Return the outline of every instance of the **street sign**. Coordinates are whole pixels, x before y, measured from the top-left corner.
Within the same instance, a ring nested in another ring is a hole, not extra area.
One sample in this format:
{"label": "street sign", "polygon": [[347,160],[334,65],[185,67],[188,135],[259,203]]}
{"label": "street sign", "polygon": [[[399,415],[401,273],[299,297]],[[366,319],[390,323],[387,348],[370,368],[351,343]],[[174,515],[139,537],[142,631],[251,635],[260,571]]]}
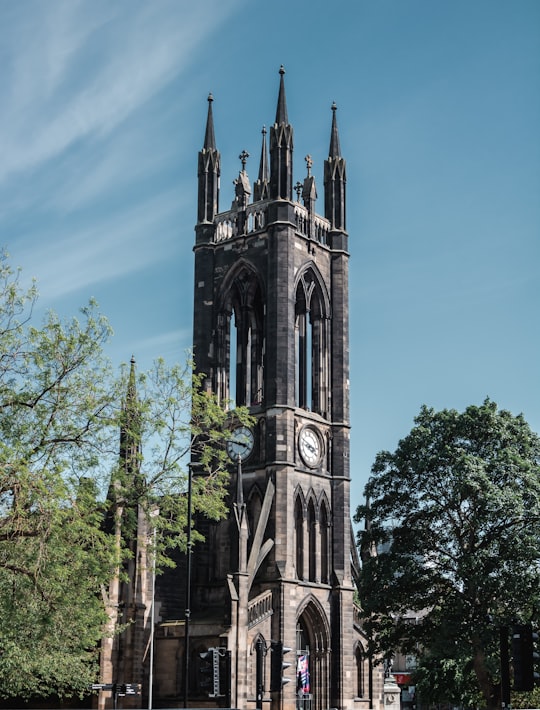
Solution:
{"label": "street sign", "polygon": [[141,693],[141,685],[139,684],[127,684],[124,686],[125,690],[125,695],[140,695]]}
{"label": "street sign", "polygon": [[142,689],[141,684],[124,684],[102,683],[95,683],[91,685],[91,690],[98,691],[106,690],[104,691],[111,690],[116,694],[121,696],[128,695],[132,696],[141,694]]}

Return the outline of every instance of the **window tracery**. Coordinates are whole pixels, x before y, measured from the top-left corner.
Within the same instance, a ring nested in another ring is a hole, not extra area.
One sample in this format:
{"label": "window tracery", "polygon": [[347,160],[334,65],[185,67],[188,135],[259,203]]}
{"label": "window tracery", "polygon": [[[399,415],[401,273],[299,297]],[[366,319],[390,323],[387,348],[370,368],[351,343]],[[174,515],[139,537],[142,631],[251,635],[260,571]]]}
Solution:
{"label": "window tracery", "polygon": [[225,289],[222,308],[218,317],[217,330],[217,344],[218,342],[216,389],[220,401],[230,402],[231,406],[249,406],[262,403],[263,399],[264,346],[264,302],[260,282],[255,271],[243,262],[232,276]]}
{"label": "window tracery", "polygon": [[329,412],[329,344],[330,340],[329,319],[329,302],[320,277],[311,264],[301,275],[298,281],[295,294],[295,388],[296,406],[326,416]]}

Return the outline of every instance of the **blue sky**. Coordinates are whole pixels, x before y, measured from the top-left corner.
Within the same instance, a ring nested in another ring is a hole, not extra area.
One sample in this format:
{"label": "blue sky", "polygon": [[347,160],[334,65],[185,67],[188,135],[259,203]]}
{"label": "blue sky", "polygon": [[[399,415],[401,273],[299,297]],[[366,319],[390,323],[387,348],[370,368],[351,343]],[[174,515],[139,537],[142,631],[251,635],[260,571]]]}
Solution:
{"label": "blue sky", "polygon": [[191,341],[194,222],[196,218],[197,153],[203,142],[208,92],[213,92],[217,144],[222,154],[221,209],[229,206],[243,148],[252,155],[246,170],[256,178],[261,127],[274,121],[280,64],[284,65],[289,118],[295,132],[295,181],[305,176],[304,156],[310,153],[321,197],[323,162],[328,153],[332,101],[337,102],[342,154],[347,160],[350,249],[352,476],[352,509],[358,504],[376,452],[394,446],[410,429],[421,405],[462,409],[487,397],[515,413],[523,412],[533,429],[540,433],[540,198],[540,3],[536,0],[283,0],[264,3],[257,0],[0,0],[0,242],[26,277],[37,277],[41,309],[51,308],[68,317],[94,296],[116,331],[108,352],[117,365],[134,355],[142,368],[158,356],[181,361]]}

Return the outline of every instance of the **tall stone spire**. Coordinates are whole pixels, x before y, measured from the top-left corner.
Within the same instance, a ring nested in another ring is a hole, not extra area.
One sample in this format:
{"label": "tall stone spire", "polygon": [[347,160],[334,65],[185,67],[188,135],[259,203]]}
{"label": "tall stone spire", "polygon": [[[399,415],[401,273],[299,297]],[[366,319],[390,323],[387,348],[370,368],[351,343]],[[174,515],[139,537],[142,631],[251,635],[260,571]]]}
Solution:
{"label": "tall stone spire", "polygon": [[285,70],[281,65],[280,70],[280,83],[276,113],[276,119],[274,124],[270,129],[270,165],[271,169],[270,182],[270,198],[292,200],[293,181],[292,177],[293,169],[292,159],[293,147],[293,130],[288,122],[284,81]]}
{"label": "tall stone spire", "polygon": [[334,101],[331,108],[333,113],[332,118],[331,137],[329,151],[329,157],[333,158],[337,158],[341,157],[340,143],[336,117],[337,106]]}
{"label": "tall stone spire", "polygon": [[216,148],[214,126],[212,107],[213,98],[212,94],[209,94],[208,99],[208,110],[206,127],[205,136],[203,147],[206,150],[215,150]]}
{"label": "tall stone spire", "polygon": [[269,171],[267,147],[266,136],[267,132],[265,127],[263,125],[262,134],[262,142],[258,178],[254,185],[254,201],[269,199]]}
{"label": "tall stone spire", "polygon": [[135,360],[134,356],[132,356],[130,362],[130,372],[128,382],[128,387],[126,400],[126,404],[134,405],[137,400],[136,383]]}
{"label": "tall stone spire", "polygon": [[285,69],[282,64],[279,71],[280,75],[280,83],[279,90],[277,107],[276,112],[275,124],[279,125],[281,124],[288,125],[288,119],[286,102],[284,80]]}
{"label": "tall stone spire", "polygon": [[198,212],[197,219],[198,223],[211,223],[219,210],[219,188],[220,166],[220,154],[216,147],[212,107],[213,97],[210,93],[208,99],[208,110],[204,142],[203,149],[199,152],[198,167]]}
{"label": "tall stone spire", "polygon": [[346,232],[346,162],[341,156],[339,137],[336,118],[337,105],[333,103],[331,108],[333,113],[329,153],[329,158],[325,161],[324,168],[325,210],[325,217],[329,220],[332,232]]}
{"label": "tall stone spire", "polygon": [[120,463],[125,473],[126,479],[123,484],[129,486],[135,483],[140,474],[141,434],[141,417],[136,386],[136,375],[135,360],[132,355],[130,366],[130,370],[125,401],[122,414],[122,422],[120,434]]}

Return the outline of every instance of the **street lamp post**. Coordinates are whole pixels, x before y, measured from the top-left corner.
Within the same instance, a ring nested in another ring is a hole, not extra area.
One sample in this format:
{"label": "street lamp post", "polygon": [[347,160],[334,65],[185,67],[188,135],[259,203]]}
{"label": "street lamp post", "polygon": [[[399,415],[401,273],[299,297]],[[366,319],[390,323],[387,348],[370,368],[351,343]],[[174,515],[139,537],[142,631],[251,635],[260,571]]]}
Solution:
{"label": "street lamp post", "polygon": [[[153,533],[153,548],[152,571],[152,597],[150,636],[149,684],[148,695],[148,709],[152,710],[153,704],[153,683],[154,661],[154,647],[155,625],[155,592],[156,570],[156,556],[157,552],[156,548],[157,538],[157,526],[154,520]],[[159,514],[159,509],[156,508],[150,512],[150,518],[156,518]]]}
{"label": "street lamp post", "polygon": [[184,690],[183,707],[188,708],[189,672],[189,645],[191,593],[191,561],[192,553],[191,530],[192,506],[192,465],[191,462],[188,466],[187,516],[187,548],[185,588],[184,643]]}

